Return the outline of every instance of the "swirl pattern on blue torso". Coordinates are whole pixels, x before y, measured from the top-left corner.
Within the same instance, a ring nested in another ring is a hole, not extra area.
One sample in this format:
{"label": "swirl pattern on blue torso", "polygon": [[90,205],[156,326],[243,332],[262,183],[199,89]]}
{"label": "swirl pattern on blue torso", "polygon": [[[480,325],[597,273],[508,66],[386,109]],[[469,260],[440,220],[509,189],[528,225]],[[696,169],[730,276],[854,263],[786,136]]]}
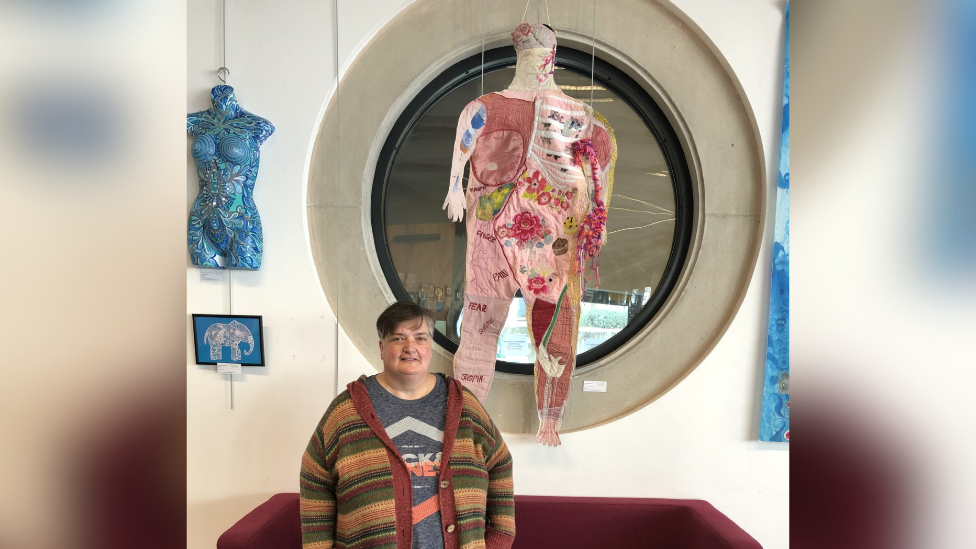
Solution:
{"label": "swirl pattern on blue torso", "polygon": [[188,115],[187,130],[192,137],[191,155],[197,168],[199,193],[191,209],[188,220],[188,243],[192,264],[202,267],[256,270],[262,265],[263,237],[260,217],[253,198],[253,191],[259,165],[259,147],[274,131],[274,126],[267,120],[243,110],[236,101],[233,90],[230,86],[220,85],[211,90],[212,108]]}
{"label": "swirl pattern on blue torso", "polygon": [[212,157],[215,153],[215,143],[213,139],[210,135],[204,134],[205,135],[200,135],[195,138],[192,145],[191,154],[196,162],[204,162]]}
{"label": "swirl pattern on blue torso", "polygon": [[248,140],[232,135],[221,138],[219,146],[220,154],[229,161],[236,164],[242,164],[247,161],[249,154],[249,147],[247,141]]}

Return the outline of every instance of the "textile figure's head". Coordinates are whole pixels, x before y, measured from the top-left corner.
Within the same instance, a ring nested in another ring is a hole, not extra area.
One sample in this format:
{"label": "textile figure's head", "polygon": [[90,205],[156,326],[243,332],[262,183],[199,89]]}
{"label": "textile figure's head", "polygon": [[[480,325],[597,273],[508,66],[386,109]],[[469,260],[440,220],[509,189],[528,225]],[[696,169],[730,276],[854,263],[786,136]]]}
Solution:
{"label": "textile figure's head", "polygon": [[548,89],[553,85],[551,81],[554,72],[556,53],[556,44],[555,31],[548,25],[521,23],[511,35],[517,55],[516,76],[511,89]]}
{"label": "textile figure's head", "polygon": [[537,24],[521,23],[511,35],[516,52],[527,49],[545,48],[551,50],[556,50],[556,40],[555,31],[547,25],[541,24]]}

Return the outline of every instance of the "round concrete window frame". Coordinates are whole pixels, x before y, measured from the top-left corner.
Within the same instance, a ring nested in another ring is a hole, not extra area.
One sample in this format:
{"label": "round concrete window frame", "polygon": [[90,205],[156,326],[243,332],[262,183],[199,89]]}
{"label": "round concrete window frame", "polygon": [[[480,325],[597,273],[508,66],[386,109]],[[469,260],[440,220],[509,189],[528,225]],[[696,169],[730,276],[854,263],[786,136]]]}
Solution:
{"label": "round concrete window frame", "polygon": [[[640,83],[666,114],[682,145],[693,182],[694,214],[692,242],[680,278],[665,304],[640,332],[603,359],[577,369],[562,433],[598,426],[638,410],[664,394],[692,372],[726,331],[741,303],[755,267],[762,233],[766,188],[761,142],[752,110],[732,70],[706,37],[687,17],[671,5],[639,0],[601,0],[596,40],[591,39],[592,23],[584,14],[552,6],[552,23],[561,44],[584,50],[595,46],[598,55]],[[510,34],[525,7],[521,1],[493,1],[484,23],[461,3],[447,0],[416,1],[399,12],[365,45],[342,76],[337,90],[324,107],[309,166],[306,208],[311,252],[324,292],[346,336],[378,371],[382,366],[376,355],[375,317],[395,298],[383,275],[373,243],[370,200],[377,158],[393,125],[412,98],[442,71],[482,49],[483,32],[485,49],[510,44]],[[538,426],[532,377],[497,372],[485,406],[502,432],[534,434]],[[431,370],[451,374],[453,355],[436,345]],[[584,380],[607,381],[607,393],[581,392]],[[599,29],[615,29],[612,37],[601,34]]]}

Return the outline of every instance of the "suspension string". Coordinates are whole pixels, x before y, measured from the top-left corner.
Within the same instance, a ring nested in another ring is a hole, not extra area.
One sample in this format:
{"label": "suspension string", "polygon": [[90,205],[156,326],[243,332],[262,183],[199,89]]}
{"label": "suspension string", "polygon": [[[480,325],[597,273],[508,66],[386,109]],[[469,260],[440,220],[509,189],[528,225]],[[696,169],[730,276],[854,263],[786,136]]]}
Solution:
{"label": "suspension string", "polygon": [[226,0],[223,0],[222,5],[221,18],[222,16],[222,55],[223,59],[222,66],[217,71],[218,79],[224,84],[226,84],[226,78],[230,73],[229,69],[226,66]]}
{"label": "suspension string", "polygon": [[[226,65],[226,0],[223,0],[221,13],[222,23],[222,66],[217,70],[218,77],[222,83],[226,84],[226,78],[230,72]],[[233,283],[232,270],[227,269],[228,289],[228,307],[229,315],[233,316]],[[231,410],[235,410],[234,399],[234,383],[233,385],[234,373],[228,374],[230,394],[230,406]]]}
{"label": "suspension string", "polygon": [[481,62],[481,92],[480,96],[484,96],[484,77],[485,55],[485,46],[486,24],[486,0],[483,0],[483,26],[482,39]]}
{"label": "suspension string", "polygon": [[[593,6],[591,42],[591,74],[590,97],[590,107],[593,108],[594,88],[595,58],[595,40],[596,18],[596,0],[593,0]],[[572,409],[574,400],[575,391],[573,390],[572,383],[575,378],[575,366],[571,373],[570,392],[568,402],[566,406],[566,412]],[[583,296],[586,296],[585,279],[581,272],[581,291]],[[596,190],[594,190],[594,196],[596,196]],[[591,165],[594,160],[590,159]],[[579,163],[582,167],[582,162]]]}
{"label": "suspension string", "polygon": [[[545,0],[545,4],[547,15],[547,22],[551,28],[551,20],[548,3],[548,0]],[[527,0],[524,12],[522,17],[521,22],[526,22],[525,19],[527,12],[529,6],[532,0]],[[540,14],[541,10],[541,6],[537,5],[537,22],[541,22],[541,16]]]}
{"label": "suspension string", "polygon": [[[228,275],[228,301],[229,315],[233,316],[233,295],[232,270],[228,269],[227,273]],[[231,409],[234,410],[234,390],[233,381],[234,373],[228,374],[230,383],[230,389]]]}
{"label": "suspension string", "polygon": [[591,41],[592,39],[591,60],[591,74],[590,97],[590,106],[593,107],[594,91],[595,50],[595,40],[596,18],[596,0],[593,0],[592,32]]}
{"label": "suspension string", "polygon": [[[338,6],[338,0],[334,0],[334,24],[333,28],[334,36],[335,87],[336,139],[335,145],[336,149],[335,177],[336,187],[335,203],[339,205],[339,180],[340,136],[339,65],[339,28],[338,21],[339,17]],[[336,292],[335,305],[335,362],[334,385],[334,397],[339,395],[339,355],[340,339],[339,318],[340,292]],[[339,261],[336,261],[336,287],[339,283]],[[338,234],[338,216],[335,216],[336,228],[336,234]]]}
{"label": "suspension string", "polygon": [[223,58],[222,66],[226,68],[226,0],[222,0],[222,38],[223,44],[222,48]]}

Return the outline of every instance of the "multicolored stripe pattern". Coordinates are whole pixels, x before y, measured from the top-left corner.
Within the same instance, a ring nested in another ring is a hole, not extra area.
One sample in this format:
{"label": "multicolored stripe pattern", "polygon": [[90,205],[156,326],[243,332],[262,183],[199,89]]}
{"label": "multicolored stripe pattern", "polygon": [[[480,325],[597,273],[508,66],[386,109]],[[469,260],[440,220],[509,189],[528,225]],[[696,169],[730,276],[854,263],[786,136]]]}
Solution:
{"label": "multicolored stripe pattern", "polygon": [[[348,392],[344,392],[332,403],[314,434],[303,457],[300,477],[302,534],[304,548],[361,547],[396,547],[396,526],[394,518],[394,497],[393,476],[389,466],[386,449],[381,441],[375,437],[355,408]],[[336,512],[337,508],[343,509],[341,516]]]}
{"label": "multicolored stripe pattern", "polygon": [[[460,549],[474,549],[486,547],[486,532],[501,537],[498,541],[510,543],[515,537],[514,498],[511,455],[501,435],[476,397],[456,380],[451,380],[456,384],[463,399],[457,432],[450,454],[448,470],[453,488],[455,518],[458,531]],[[487,543],[488,548],[505,546]],[[447,517],[451,512],[445,512],[442,505],[442,516]]]}
{"label": "multicolored stripe pattern", "polygon": [[[412,490],[406,465],[377,419],[368,398],[363,375],[335,399],[321,420],[303,456],[300,479],[302,536],[304,549],[323,549],[410,548],[412,535]],[[447,377],[450,386],[445,430],[444,454],[450,458],[442,461],[440,481],[445,488],[440,495],[441,516],[445,527],[445,547],[461,549],[508,549],[514,540],[515,530],[511,455],[501,435],[476,397],[456,380]]]}

